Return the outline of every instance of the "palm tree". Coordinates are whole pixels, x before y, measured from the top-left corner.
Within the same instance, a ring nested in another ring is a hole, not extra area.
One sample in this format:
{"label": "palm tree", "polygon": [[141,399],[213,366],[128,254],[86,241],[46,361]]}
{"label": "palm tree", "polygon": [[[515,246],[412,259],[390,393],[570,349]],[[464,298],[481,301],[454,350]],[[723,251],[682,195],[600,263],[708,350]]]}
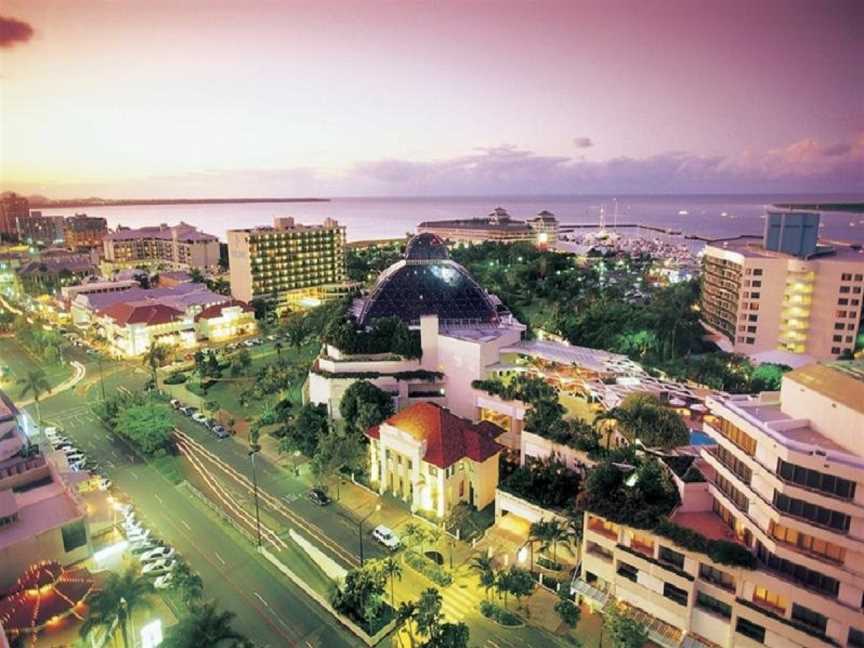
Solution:
{"label": "palm tree", "polygon": [[402,575],[402,570],[400,565],[391,557],[387,557],[383,562],[381,566],[383,574],[390,580],[391,596],[391,606],[396,609],[394,582],[394,578],[401,581]]}
{"label": "palm tree", "polygon": [[281,357],[281,352],[284,346],[282,342],[278,339],[274,344],[274,348],[277,354],[277,357]]}
{"label": "palm tree", "polygon": [[[407,601],[401,603],[396,612],[396,618],[397,626],[405,626],[409,637],[411,648],[414,648],[416,644],[416,639],[413,632],[413,625],[414,619],[417,609],[417,604],[412,601]],[[401,638],[400,643],[401,646]]]}
{"label": "palm tree", "polygon": [[139,575],[135,567],[130,567],[121,575],[110,573],[103,587],[88,599],[89,614],[79,630],[80,636],[86,639],[93,630],[101,627],[107,632],[120,630],[125,648],[131,648],[128,629],[129,621],[136,610],[141,610],[151,608],[154,589],[151,581]]}
{"label": "palm tree", "polygon": [[547,535],[547,544],[542,548],[546,551],[551,544],[553,552],[553,562],[557,563],[557,547],[560,542],[568,542],[570,538],[570,534],[566,525],[557,519],[549,520]]}
{"label": "palm tree", "polygon": [[49,391],[50,386],[43,370],[41,369],[29,370],[25,376],[18,379],[16,384],[21,385],[21,396],[23,397],[28,394],[32,394],[36,407],[37,422],[41,423],[40,398],[44,392]]}
{"label": "palm tree", "polygon": [[189,615],[185,617],[171,629],[162,645],[166,648],[195,648],[219,646],[223,642],[237,642],[242,645],[246,638],[231,628],[231,622],[236,615],[228,610],[219,612],[213,602],[208,602],[197,608]]}
{"label": "palm tree", "polygon": [[154,388],[157,386],[157,369],[168,356],[168,349],[166,346],[157,344],[151,344],[143,359],[143,363],[149,367],[152,373],[152,377]]}
{"label": "palm tree", "polygon": [[489,592],[495,585],[495,573],[492,559],[488,556],[484,554],[478,554],[471,559],[470,568],[478,574],[481,584],[484,588],[487,599]]}
{"label": "palm tree", "polygon": [[600,433],[605,432],[606,438],[606,449],[610,451],[611,436],[618,425],[622,425],[626,426],[630,417],[628,412],[618,407],[614,407],[596,415],[593,424]]}

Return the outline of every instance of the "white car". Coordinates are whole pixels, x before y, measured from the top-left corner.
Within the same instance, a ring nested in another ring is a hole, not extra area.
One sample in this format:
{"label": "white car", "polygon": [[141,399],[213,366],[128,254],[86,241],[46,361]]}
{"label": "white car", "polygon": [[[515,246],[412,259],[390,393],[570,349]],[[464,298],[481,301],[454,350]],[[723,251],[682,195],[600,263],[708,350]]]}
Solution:
{"label": "white car", "polygon": [[131,542],[135,542],[150,539],[150,529],[133,528],[131,529],[126,526],[127,539]]}
{"label": "white car", "polygon": [[167,560],[163,559],[145,564],[142,568],[142,575],[149,576],[155,576],[165,574],[172,571],[176,566],[176,560]]}
{"label": "white car", "polygon": [[70,443],[69,445],[61,444],[60,450],[66,454],[80,453],[80,450],[74,446]]}
{"label": "white car", "polygon": [[173,572],[168,572],[157,578],[154,582],[154,588],[158,590],[170,588],[173,580]]}
{"label": "white car", "polygon": [[161,547],[155,548],[143,554],[140,558],[141,562],[151,562],[160,559],[169,559],[173,557],[176,552],[174,548],[165,546],[166,547]]}
{"label": "white car", "polygon": [[71,465],[79,465],[83,467],[84,464],[86,464],[86,459],[84,455],[80,453],[67,454],[67,461],[71,467]]}
{"label": "white car", "polygon": [[195,421],[199,423],[204,424],[207,422],[208,418],[206,415],[201,412],[195,412],[191,418]]}
{"label": "white car", "polygon": [[134,508],[132,504],[128,503],[122,503],[117,506],[117,510],[121,512],[124,516],[128,516],[133,515],[134,517]]}
{"label": "white car", "polygon": [[97,484],[97,489],[104,491],[110,490],[113,484],[109,479],[105,478],[101,478]]}
{"label": "white car", "polygon": [[387,527],[379,524],[371,533],[373,539],[391,551],[395,551],[400,545],[400,541],[393,531]]}

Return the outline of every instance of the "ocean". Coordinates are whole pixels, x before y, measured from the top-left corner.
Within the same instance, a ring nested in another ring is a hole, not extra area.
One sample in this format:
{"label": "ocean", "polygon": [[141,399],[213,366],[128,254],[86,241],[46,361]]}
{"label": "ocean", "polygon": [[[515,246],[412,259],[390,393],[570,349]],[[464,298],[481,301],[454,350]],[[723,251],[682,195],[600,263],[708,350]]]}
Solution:
{"label": "ocean", "polygon": [[[596,223],[604,211],[607,228],[614,228],[616,224],[637,223],[680,230],[684,233],[710,238],[720,238],[746,234],[762,234],[764,207],[777,202],[864,202],[864,196],[836,195],[665,195],[661,196],[505,196],[437,198],[335,198],[328,202],[126,206],[48,209],[43,213],[69,215],[79,212],[105,217],[111,229],[121,225],[131,227],[186,222],[225,240],[227,229],[271,224],[274,216],[292,216],[301,223],[318,223],[329,216],[346,225],[348,241],[398,237],[414,231],[419,222],[430,220],[482,217],[496,207],[504,207],[514,219],[526,219],[544,209],[553,212],[561,223]],[[823,238],[864,243],[864,213],[824,212],[821,233]]]}

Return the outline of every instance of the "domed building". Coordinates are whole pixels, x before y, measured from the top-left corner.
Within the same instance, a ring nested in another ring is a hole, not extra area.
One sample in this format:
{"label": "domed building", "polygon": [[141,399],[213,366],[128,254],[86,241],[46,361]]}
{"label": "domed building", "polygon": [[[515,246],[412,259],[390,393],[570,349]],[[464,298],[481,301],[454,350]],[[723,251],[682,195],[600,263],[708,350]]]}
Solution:
{"label": "domed building", "polygon": [[360,324],[364,325],[377,318],[396,316],[410,326],[418,326],[422,315],[436,315],[441,325],[495,325],[506,311],[499,300],[485,291],[470,275],[465,268],[451,259],[444,241],[436,234],[424,233],[412,238],[407,245],[404,258],[382,272],[375,286],[356,310]]}

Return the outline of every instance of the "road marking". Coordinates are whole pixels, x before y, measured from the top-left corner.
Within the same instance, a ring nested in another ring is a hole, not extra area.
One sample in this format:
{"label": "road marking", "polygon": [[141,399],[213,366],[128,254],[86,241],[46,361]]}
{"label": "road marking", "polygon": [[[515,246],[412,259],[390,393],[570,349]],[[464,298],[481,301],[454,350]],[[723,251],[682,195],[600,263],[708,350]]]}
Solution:
{"label": "road marking", "polygon": [[135,479],[138,480],[139,478],[139,476],[134,471],[130,471],[130,475]]}
{"label": "road marking", "polygon": [[268,602],[256,592],[253,592],[253,595],[260,600],[263,604],[269,608],[270,606]]}
{"label": "road marking", "polygon": [[180,520],[180,522],[187,530],[191,532],[192,530],[188,523],[184,520]]}
{"label": "road marking", "polygon": [[162,505],[164,506],[164,503],[158,494],[154,494],[155,499]]}
{"label": "road marking", "polygon": [[218,553],[219,552],[214,551],[214,554],[216,558],[220,561],[223,566],[224,564],[225,566],[226,562]]}

